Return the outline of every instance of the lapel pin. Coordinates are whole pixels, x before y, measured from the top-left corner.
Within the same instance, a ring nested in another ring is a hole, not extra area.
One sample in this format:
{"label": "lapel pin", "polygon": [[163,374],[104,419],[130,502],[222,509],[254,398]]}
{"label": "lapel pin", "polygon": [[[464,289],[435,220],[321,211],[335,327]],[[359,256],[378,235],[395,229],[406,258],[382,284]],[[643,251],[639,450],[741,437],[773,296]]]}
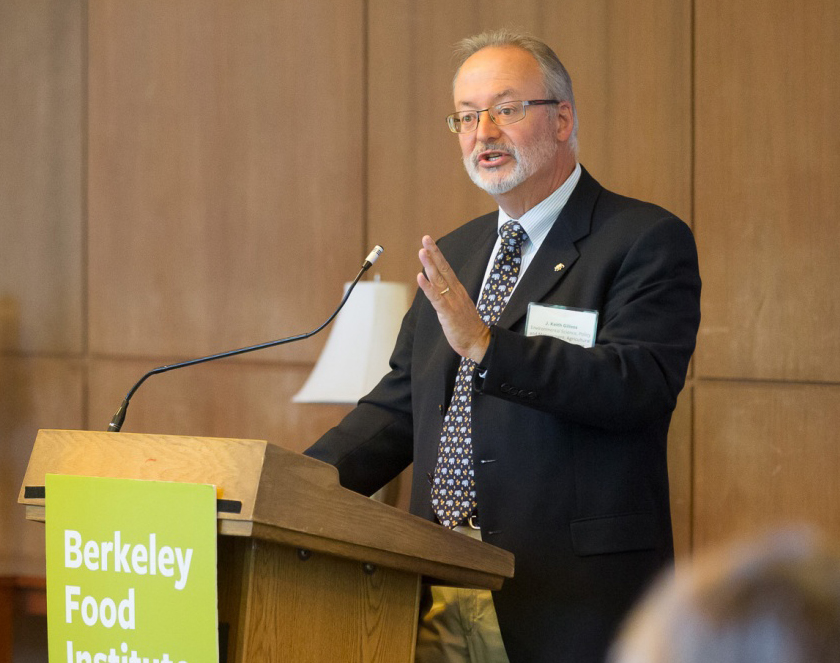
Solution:
{"label": "lapel pin", "polygon": [[557,272],[561,271],[566,266],[562,263],[558,263],[554,268],[554,271]]}

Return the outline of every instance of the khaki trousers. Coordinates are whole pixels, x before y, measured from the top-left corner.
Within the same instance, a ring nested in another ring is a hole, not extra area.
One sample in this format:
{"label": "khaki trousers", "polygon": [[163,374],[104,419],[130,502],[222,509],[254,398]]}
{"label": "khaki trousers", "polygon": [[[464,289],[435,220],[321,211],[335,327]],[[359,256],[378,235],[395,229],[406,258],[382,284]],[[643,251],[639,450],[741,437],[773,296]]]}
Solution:
{"label": "khaki trousers", "polygon": [[[491,592],[487,590],[462,589],[440,586],[424,586],[420,606],[420,615],[415,663],[509,663],[502,641]],[[480,532],[467,527],[459,527],[454,530],[480,540]]]}

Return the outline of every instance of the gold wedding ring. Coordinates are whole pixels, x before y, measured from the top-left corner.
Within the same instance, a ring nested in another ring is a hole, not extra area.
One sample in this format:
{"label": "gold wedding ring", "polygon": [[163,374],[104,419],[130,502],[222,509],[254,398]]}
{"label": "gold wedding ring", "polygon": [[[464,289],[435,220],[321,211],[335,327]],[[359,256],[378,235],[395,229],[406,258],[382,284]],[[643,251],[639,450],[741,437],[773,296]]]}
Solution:
{"label": "gold wedding ring", "polygon": [[450,291],[450,287],[447,287],[447,288],[440,292],[439,295],[442,296],[446,294]]}

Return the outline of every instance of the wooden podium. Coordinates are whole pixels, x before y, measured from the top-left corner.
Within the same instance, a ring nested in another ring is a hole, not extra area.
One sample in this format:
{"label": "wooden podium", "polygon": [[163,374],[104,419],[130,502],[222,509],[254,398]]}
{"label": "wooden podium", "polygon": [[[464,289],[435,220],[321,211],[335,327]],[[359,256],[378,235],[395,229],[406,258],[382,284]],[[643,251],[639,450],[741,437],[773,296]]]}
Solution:
{"label": "wooden podium", "polygon": [[421,581],[497,590],[513,573],[513,555],[340,487],[336,468],[263,441],[80,431],[43,430],[38,433],[19,497],[30,520],[45,520],[45,474],[60,474],[213,484],[218,490],[218,581],[221,660],[252,663],[413,662]]}

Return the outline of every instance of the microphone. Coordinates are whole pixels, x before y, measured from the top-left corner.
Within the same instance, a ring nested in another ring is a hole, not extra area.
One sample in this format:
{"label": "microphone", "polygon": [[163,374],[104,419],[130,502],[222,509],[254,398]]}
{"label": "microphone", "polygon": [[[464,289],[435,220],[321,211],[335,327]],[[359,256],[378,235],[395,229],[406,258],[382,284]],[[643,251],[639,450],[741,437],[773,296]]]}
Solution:
{"label": "microphone", "polygon": [[305,339],[318,333],[331,323],[345,304],[356,285],[364,273],[374,264],[384,251],[383,247],[376,245],[366,258],[361,268],[336,309],[320,326],[308,332],[272,341],[193,359],[156,368],[146,373],[129,391],[108,425],[107,432],[120,432],[124,422],[130,399],[147,378],[153,375],[176,369],[276,346]]}
{"label": "microphone", "polygon": [[[379,245],[375,245],[374,249],[369,253],[367,257],[363,263],[362,270],[365,271],[373,265],[378,259],[384,251],[383,247]],[[355,287],[355,282],[353,284]]]}

